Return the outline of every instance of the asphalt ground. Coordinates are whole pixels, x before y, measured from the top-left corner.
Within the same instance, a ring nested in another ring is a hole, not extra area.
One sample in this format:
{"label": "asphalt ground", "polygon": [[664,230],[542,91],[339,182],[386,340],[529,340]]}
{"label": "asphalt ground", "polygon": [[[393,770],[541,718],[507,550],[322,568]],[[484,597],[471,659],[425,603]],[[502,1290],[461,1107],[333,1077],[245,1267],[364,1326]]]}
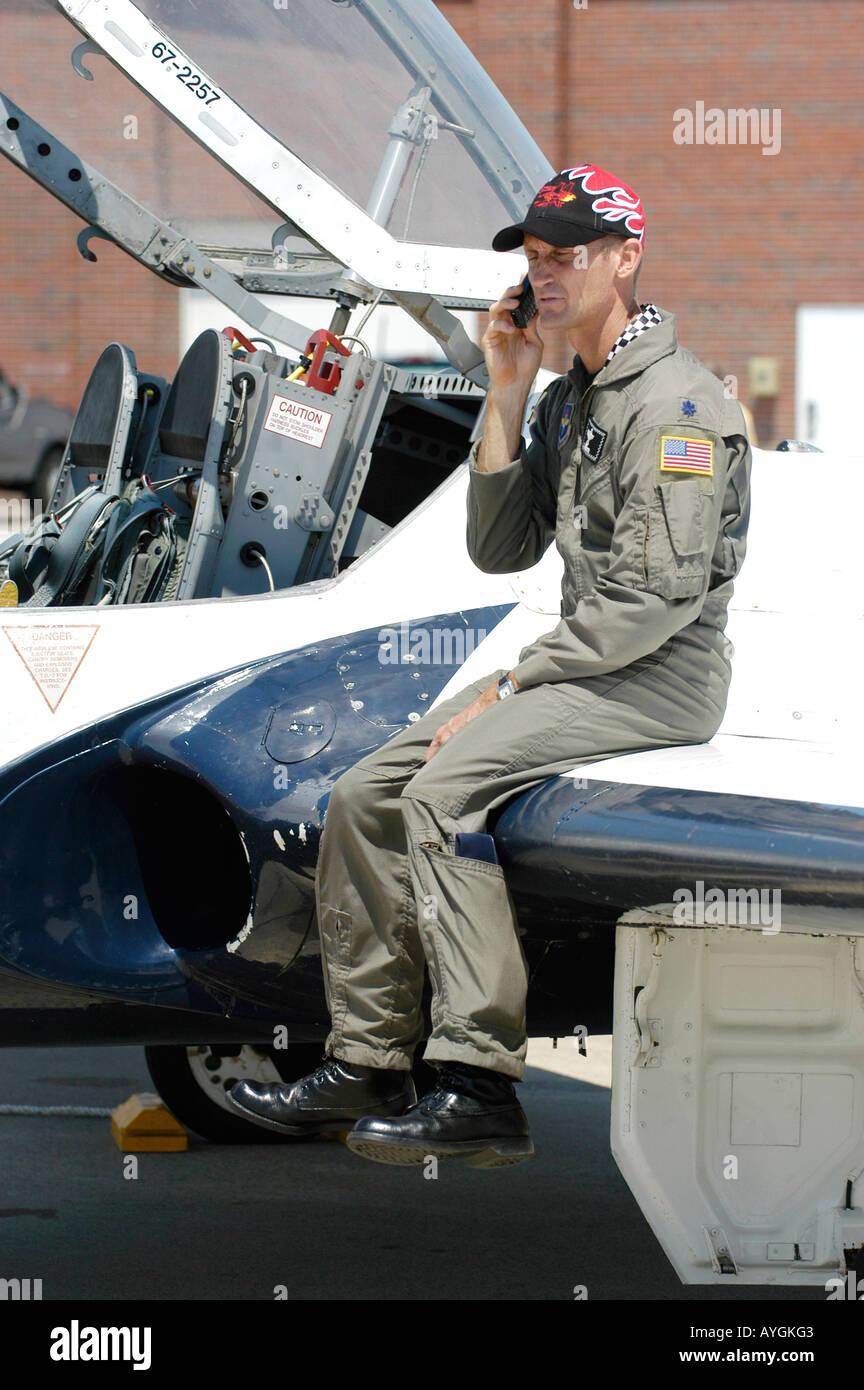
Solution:
{"label": "asphalt ground", "polygon": [[[611,1039],[589,1038],[587,1058],[581,1057],[573,1039],[532,1041],[528,1074],[518,1093],[531,1121],[535,1155],[515,1167],[483,1173],[456,1162],[439,1164],[437,1178],[425,1178],[421,1168],[398,1168],[364,1161],[333,1139],[259,1146],[219,1146],[191,1136],[186,1153],[138,1154],[138,1178],[124,1177],[124,1158],[112,1137],[108,1118],[0,1115],[0,1278],[42,1279],[42,1300],[381,1300],[574,1300],[577,1285],[588,1300],[730,1302],[741,1299],[780,1303],[824,1301],[823,1289],[683,1287],[643,1217],[609,1153]],[[136,1091],[153,1091],[141,1048],[131,1047],[0,1050],[0,1104],[115,1107]]]}

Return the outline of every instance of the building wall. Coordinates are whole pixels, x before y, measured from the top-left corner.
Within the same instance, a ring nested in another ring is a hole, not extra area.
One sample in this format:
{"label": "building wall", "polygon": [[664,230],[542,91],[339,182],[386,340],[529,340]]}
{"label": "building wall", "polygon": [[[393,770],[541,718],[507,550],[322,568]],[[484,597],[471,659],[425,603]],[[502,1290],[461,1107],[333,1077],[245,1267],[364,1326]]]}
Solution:
{"label": "building wall", "polygon": [[[612,171],[637,190],[646,208],[645,257],[638,294],[677,314],[679,339],[709,366],[737,377],[740,397],[754,409],[760,443],[768,447],[794,432],[795,313],[797,305],[864,303],[864,260],[856,252],[864,211],[862,65],[864,49],[864,5],[852,0],[666,0],[537,0],[442,0],[441,9],[485,67],[558,169],[589,161]],[[780,152],[764,155],[760,145],[676,144],[674,111],[704,109],[755,108],[780,112]],[[748,359],[754,355],[779,358],[780,390],[776,399],[753,399],[748,389]]]}
{"label": "building wall", "polygon": [[[769,446],[794,431],[795,310],[800,303],[864,303],[864,265],[856,252],[864,201],[860,75],[864,14],[860,0],[762,0],[607,0],[441,0],[440,8],[489,72],[557,168],[588,161],[610,169],[638,189],[647,211],[646,256],[638,293],[677,314],[680,340],[712,368],[737,377],[741,399],[754,408],[760,443]],[[0,271],[4,324],[0,364],[10,378],[74,406],[98,351],[114,337],[131,344],[147,369],[171,375],[180,349],[177,293],[106,243],[94,243],[99,265],[85,263],[74,246],[81,222],[4,160],[0,160]],[[81,153],[107,170],[129,170],[137,197],[170,179],[178,132],[103,59],[91,59],[97,82],[86,84],[68,66],[75,32],[58,17],[22,0],[3,0],[0,4],[0,87],[72,144],[71,134],[84,134]],[[676,144],[675,110],[696,110],[698,101],[723,111],[740,106],[780,113],[780,152],[763,155],[761,144]],[[194,178],[199,195],[214,208],[238,202],[227,177],[202,154]],[[755,355],[778,358],[780,391],[776,399],[753,400],[748,387],[748,360]],[[127,116],[162,124],[161,162],[151,167],[123,124]],[[561,341],[550,343],[546,365],[562,368],[570,353]],[[187,155],[176,166],[188,178]]]}
{"label": "building wall", "polygon": [[[0,367],[10,380],[74,408],[95,360],[105,345],[116,338],[135,347],[143,366],[163,374],[176,368],[177,326],[176,293],[116,248],[103,241],[94,242],[95,265],[84,260],[75,246],[82,221],[5,159],[0,159],[0,274],[4,329],[0,350]],[[4,2],[0,11],[0,90],[73,148],[72,133],[80,123],[74,114],[95,99],[103,110],[127,110],[144,102],[103,59],[90,59],[97,80],[89,84],[73,73],[68,57],[76,42],[76,33],[63,19],[28,5]],[[98,165],[98,157],[112,141],[120,152],[123,139],[122,119],[111,132],[94,124],[89,141],[79,153]],[[126,158],[134,154],[134,144],[127,141]]]}
{"label": "building wall", "polygon": [[[181,318],[178,292],[107,241],[91,242],[97,264],[82,259],[75,242],[85,223],[6,159],[0,158],[0,283],[5,331],[0,346],[0,367],[10,380],[74,408],[101,349],[114,339],[131,346],[141,367],[170,379],[179,363]],[[81,36],[46,0],[0,0],[0,90],[79,156],[186,235],[217,223],[242,245],[251,228],[265,248],[280,219],[185,134],[104,57],[90,55],[84,62],[94,76],[89,83],[73,72],[69,56]]]}

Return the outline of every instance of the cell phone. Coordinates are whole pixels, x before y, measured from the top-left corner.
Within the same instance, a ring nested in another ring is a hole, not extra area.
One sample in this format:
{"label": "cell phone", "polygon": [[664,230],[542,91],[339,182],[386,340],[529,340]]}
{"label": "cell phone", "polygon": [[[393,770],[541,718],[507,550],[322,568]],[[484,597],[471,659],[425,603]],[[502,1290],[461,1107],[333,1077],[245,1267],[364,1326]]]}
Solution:
{"label": "cell phone", "polygon": [[511,312],[511,317],[515,326],[519,328],[525,328],[536,315],[538,311],[536,302],[528,275],[526,275],[520,284],[521,294],[520,301],[516,309]]}

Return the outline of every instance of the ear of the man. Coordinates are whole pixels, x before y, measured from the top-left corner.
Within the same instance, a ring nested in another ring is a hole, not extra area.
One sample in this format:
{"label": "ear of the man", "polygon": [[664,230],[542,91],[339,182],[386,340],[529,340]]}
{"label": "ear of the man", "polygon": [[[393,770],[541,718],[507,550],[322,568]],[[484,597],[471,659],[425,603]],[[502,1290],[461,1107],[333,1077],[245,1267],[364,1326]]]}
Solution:
{"label": "ear of the man", "polygon": [[637,237],[624,239],[620,245],[617,274],[623,278],[635,274],[640,265],[643,252],[642,244]]}

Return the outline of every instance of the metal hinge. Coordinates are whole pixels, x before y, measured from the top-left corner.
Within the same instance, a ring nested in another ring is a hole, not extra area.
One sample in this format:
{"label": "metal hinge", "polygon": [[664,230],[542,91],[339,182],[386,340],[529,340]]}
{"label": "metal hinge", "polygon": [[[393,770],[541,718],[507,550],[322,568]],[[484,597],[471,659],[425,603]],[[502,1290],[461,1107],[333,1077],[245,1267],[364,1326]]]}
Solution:
{"label": "metal hinge", "polygon": [[719,1227],[711,1228],[703,1227],[712,1261],[713,1269],[720,1274],[737,1275],[738,1270],[731,1253],[725,1231]]}
{"label": "metal hinge", "polygon": [[634,1009],[634,1019],[639,1035],[639,1044],[631,1065],[644,1067],[661,1065],[660,1057],[655,1054],[660,1044],[662,1033],[662,1020],[648,1018],[648,1011],[658,988],[660,968],[662,956],[662,939],[670,936],[662,927],[653,927],[650,932],[655,942],[648,979],[636,998]]}

